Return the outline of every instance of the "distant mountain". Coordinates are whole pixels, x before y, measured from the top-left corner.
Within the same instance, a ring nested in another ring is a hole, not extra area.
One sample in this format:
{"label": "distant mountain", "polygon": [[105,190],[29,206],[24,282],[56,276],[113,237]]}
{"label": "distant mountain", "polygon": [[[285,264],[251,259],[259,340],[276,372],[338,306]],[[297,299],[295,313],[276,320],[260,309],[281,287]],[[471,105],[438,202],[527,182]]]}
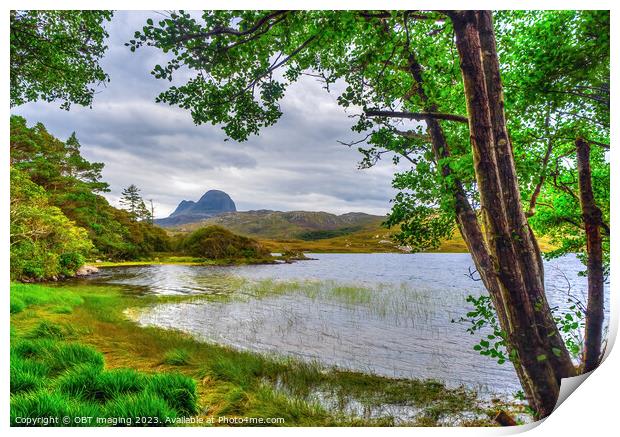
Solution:
{"label": "distant mountain", "polygon": [[386,217],[354,212],[340,215],[323,212],[295,211],[286,212],[266,210],[258,210],[254,211],[222,213],[193,223],[185,223],[174,226],[174,230],[181,232],[188,232],[207,225],[219,225],[239,234],[259,238],[283,240],[289,239],[312,240],[326,239],[351,234],[362,230],[377,229]]}
{"label": "distant mountain", "polygon": [[169,217],[155,220],[156,224],[166,227],[176,226],[189,223],[193,223],[222,214],[236,211],[236,206],[234,202],[228,194],[219,190],[209,190],[196,202],[189,200],[182,200],[174,211]]}

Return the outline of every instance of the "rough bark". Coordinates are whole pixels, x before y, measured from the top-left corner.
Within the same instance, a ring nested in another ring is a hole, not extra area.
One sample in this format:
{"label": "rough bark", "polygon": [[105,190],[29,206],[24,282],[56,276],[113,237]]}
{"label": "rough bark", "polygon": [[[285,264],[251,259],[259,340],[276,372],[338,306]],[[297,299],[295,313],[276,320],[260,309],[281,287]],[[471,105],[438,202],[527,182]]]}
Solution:
{"label": "rough bark", "polygon": [[600,228],[602,221],[602,214],[595,202],[592,186],[592,182],[590,162],[590,146],[583,138],[577,138],[576,143],[580,201],[586,236],[587,248],[588,299],[586,313],[586,322],[584,342],[584,373],[593,370],[598,366],[601,356],[602,335],[604,316],[604,274],[602,240]]}
{"label": "rough bark", "polygon": [[453,121],[463,123],[467,123],[468,119],[463,116],[452,114],[441,113],[436,111],[430,111],[418,113],[415,113],[403,111],[392,111],[370,110],[365,111],[365,116],[376,116],[383,117],[402,118],[418,120],[420,121],[425,120],[442,120]]}
{"label": "rough bark", "polygon": [[[501,326],[507,326],[509,322],[506,315],[505,302],[498,298],[501,294],[499,281],[482,231],[475,211],[471,205],[461,182],[458,178],[452,177],[452,186],[446,188],[454,195],[455,217],[458,227],[483,283],[488,291],[495,309]],[[450,149],[443,130],[439,122],[435,119],[428,119],[426,124],[436,162],[450,157]],[[426,111],[434,112],[438,110],[437,105],[430,103],[424,88],[424,81],[421,66],[411,51],[408,55],[408,65],[409,71],[416,84],[416,92],[423,104]],[[445,164],[440,169],[445,181],[454,174],[449,165]],[[522,384],[529,384],[529,380],[525,377],[520,366],[516,366],[516,370]],[[507,347],[509,355],[512,349],[509,343]]]}
{"label": "rough bark", "polygon": [[507,129],[504,108],[504,99],[491,11],[480,11],[477,15],[483,67],[493,131],[494,147],[508,224],[512,237],[512,242],[525,281],[528,285],[528,293],[536,299],[537,307],[534,314],[538,325],[544,325],[549,336],[543,337],[543,341],[549,342],[548,348],[557,351],[549,357],[555,367],[565,375],[573,374],[574,370],[570,355],[560,334],[549,307],[544,288],[544,269],[540,250],[529,224],[522,206],[512,147]]}
{"label": "rough bark", "polygon": [[[521,203],[512,150],[506,128],[501,81],[490,12],[463,11],[449,13],[454,26],[464,86],[474,164],[486,234],[488,257],[493,266],[497,284],[489,288],[499,314],[503,309],[506,318],[499,320],[516,355],[513,362],[530,403],[540,418],[551,413],[557,400],[561,378],[574,375],[576,371],[552,317],[544,292],[544,277],[539,249],[526,219]],[[486,256],[473,252],[472,257]]]}

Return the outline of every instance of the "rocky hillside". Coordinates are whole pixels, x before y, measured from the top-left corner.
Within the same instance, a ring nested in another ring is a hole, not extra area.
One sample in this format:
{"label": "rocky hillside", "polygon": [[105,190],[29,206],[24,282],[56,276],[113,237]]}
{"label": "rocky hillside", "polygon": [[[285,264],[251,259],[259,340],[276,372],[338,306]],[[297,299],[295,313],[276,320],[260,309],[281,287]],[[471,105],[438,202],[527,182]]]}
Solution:
{"label": "rocky hillside", "polygon": [[234,202],[228,194],[222,191],[216,190],[208,190],[197,202],[190,200],[182,200],[174,211],[169,217],[155,220],[156,224],[161,226],[168,227],[197,222],[225,213],[236,211],[236,206]]}

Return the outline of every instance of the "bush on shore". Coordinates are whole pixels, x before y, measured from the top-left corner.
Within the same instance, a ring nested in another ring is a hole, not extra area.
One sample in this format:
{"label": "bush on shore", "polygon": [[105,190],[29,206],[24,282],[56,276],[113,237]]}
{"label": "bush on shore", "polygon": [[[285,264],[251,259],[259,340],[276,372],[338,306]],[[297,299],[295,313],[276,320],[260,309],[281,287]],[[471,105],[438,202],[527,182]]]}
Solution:
{"label": "bush on shore", "polygon": [[217,226],[209,226],[198,229],[182,239],[179,243],[179,250],[185,254],[197,257],[211,259],[262,259],[271,257],[270,251],[254,239],[238,235],[231,232],[224,228]]}

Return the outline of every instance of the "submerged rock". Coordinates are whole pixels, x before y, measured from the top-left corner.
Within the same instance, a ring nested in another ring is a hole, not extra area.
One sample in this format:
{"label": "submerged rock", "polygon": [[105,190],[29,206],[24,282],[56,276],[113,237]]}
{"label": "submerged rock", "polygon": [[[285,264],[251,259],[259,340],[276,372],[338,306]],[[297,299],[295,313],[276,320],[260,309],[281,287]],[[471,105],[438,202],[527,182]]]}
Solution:
{"label": "submerged rock", "polygon": [[84,276],[86,276],[100,272],[99,271],[98,267],[87,265],[83,265],[76,271],[75,276],[79,277]]}

